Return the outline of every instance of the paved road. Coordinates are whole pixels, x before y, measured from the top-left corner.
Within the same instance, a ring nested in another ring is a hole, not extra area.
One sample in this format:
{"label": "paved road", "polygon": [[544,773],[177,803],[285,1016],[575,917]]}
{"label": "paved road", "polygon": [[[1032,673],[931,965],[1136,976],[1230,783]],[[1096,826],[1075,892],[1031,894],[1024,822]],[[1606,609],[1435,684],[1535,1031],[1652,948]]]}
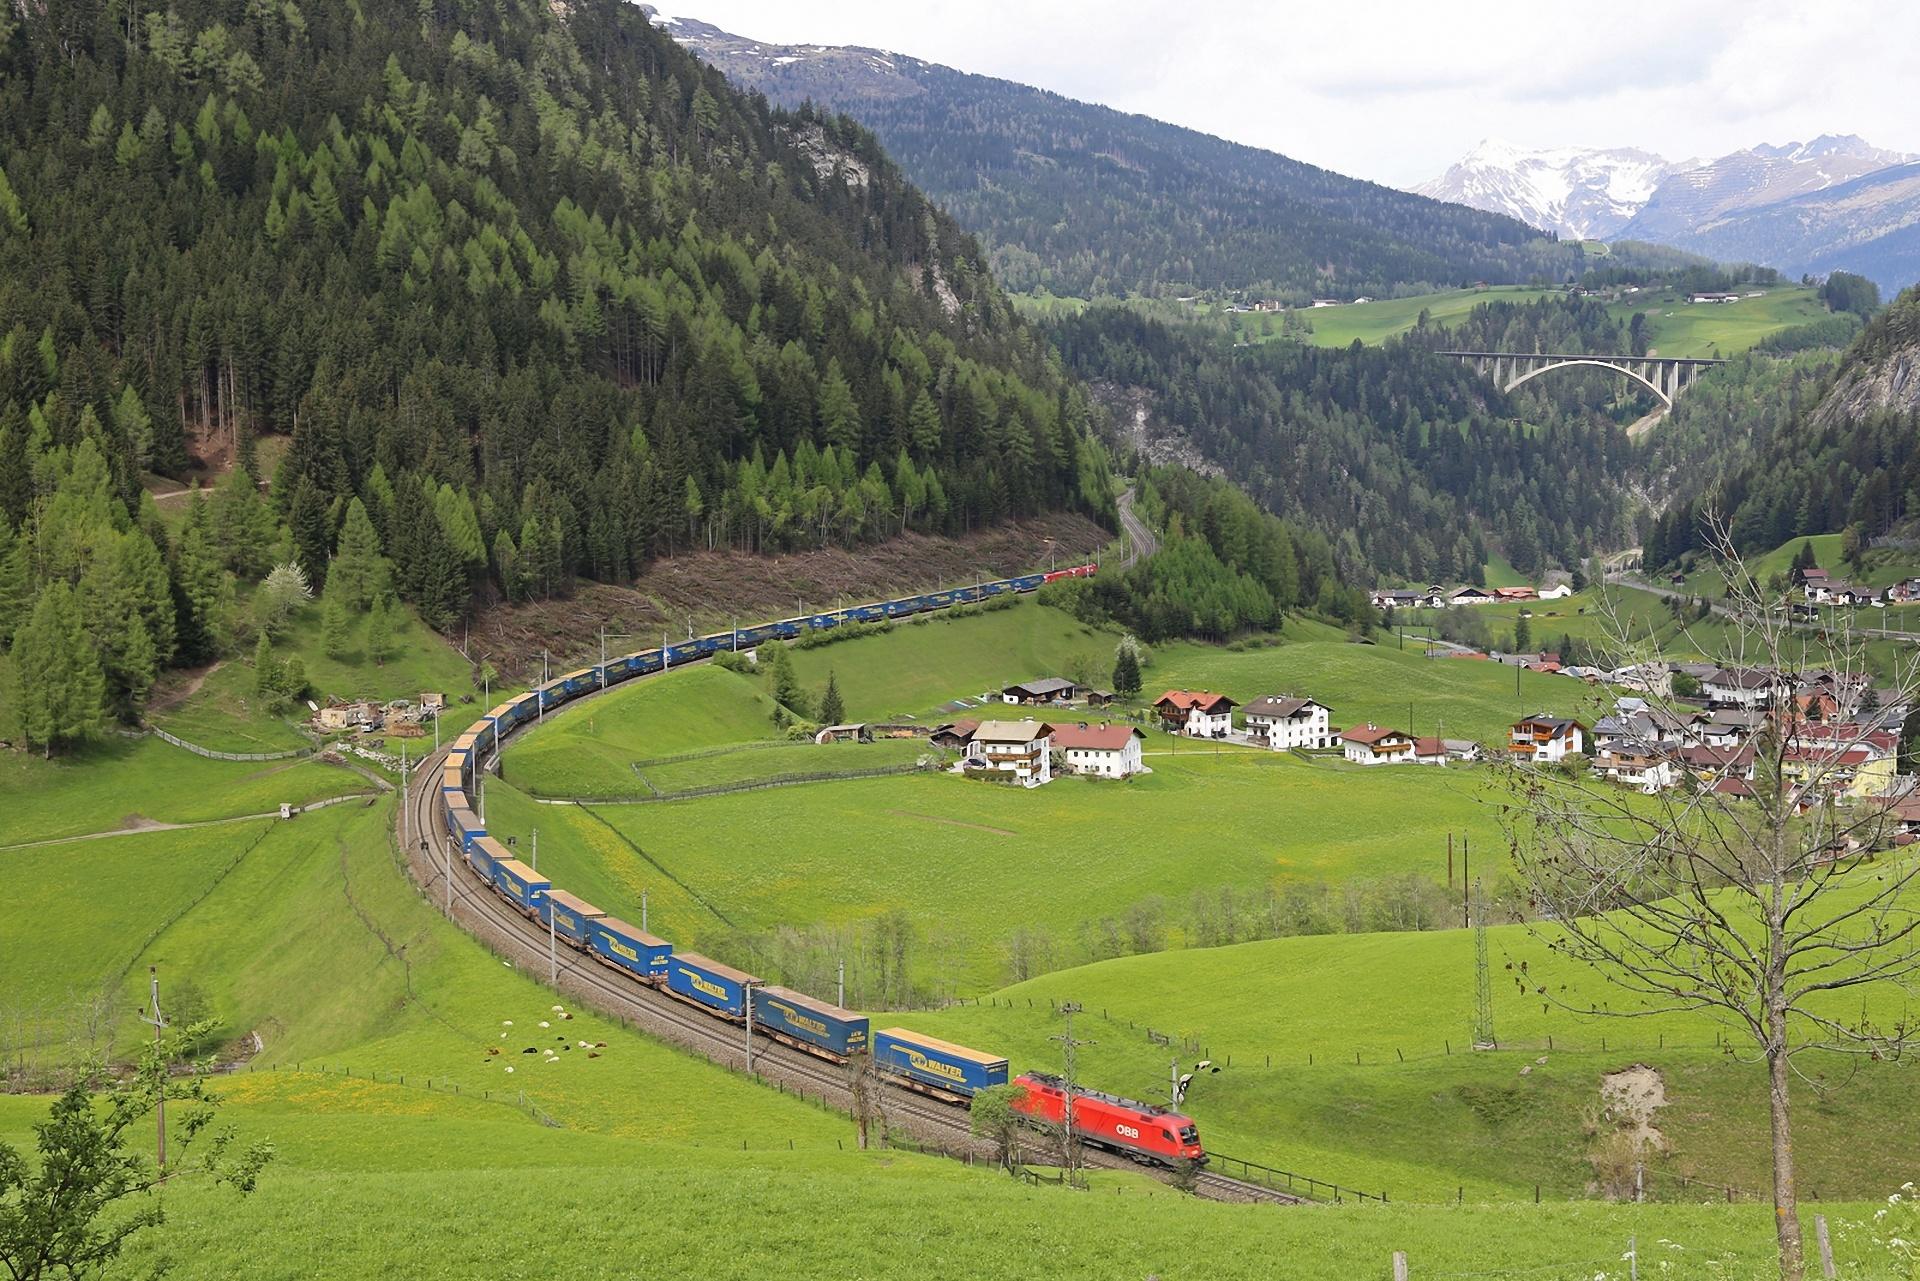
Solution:
{"label": "paved road", "polygon": [[1120,568],[1129,569],[1140,560],[1158,550],[1158,539],[1144,521],[1133,512],[1134,490],[1130,487],[1118,497],[1117,506],[1119,518],[1127,539],[1126,548],[1122,555]]}

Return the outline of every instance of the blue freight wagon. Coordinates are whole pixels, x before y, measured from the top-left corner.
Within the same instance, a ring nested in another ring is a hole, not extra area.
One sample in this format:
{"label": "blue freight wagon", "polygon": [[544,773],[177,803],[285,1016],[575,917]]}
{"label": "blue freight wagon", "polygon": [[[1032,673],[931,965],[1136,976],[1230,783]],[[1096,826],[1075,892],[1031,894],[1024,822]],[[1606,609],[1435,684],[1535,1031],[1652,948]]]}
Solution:
{"label": "blue freight wagon", "polygon": [[657,982],[664,979],[673,950],[671,944],[616,917],[608,916],[589,922],[589,945],[592,952],[600,959],[643,980]]}
{"label": "blue freight wagon", "polygon": [[538,918],[540,901],[551,887],[550,882],[516,859],[504,858],[496,861],[492,870],[495,887],[527,915]]}
{"label": "blue freight wagon", "polygon": [[566,891],[557,889],[548,889],[541,897],[539,910],[541,919],[550,923],[556,936],[583,950],[589,946],[592,921],[606,915],[603,911]]}
{"label": "blue freight wagon", "polygon": [[869,1022],[867,1018],[786,988],[769,985],[754,987],[752,999],[755,1024],[770,1034],[813,1052],[839,1060],[866,1050],[869,1037]]}
{"label": "blue freight wagon", "polygon": [[463,856],[470,855],[474,842],[487,834],[474,812],[463,804],[454,804],[449,797],[449,802],[446,813],[450,838],[457,844]]}
{"label": "blue freight wagon", "polygon": [[1008,1083],[1007,1059],[895,1027],[875,1032],[872,1039],[874,1064],[877,1069],[903,1078],[910,1086],[939,1095],[969,1097],[980,1090]]}
{"label": "blue freight wagon", "polygon": [[497,840],[489,836],[483,836],[476,839],[465,857],[471,869],[484,881],[490,884],[495,880],[495,868],[499,862],[512,859],[509,850]]}
{"label": "blue freight wagon", "polygon": [[694,953],[676,952],[670,957],[667,968],[667,991],[714,1012],[734,1018],[745,1018],[745,988],[758,980],[744,972]]}

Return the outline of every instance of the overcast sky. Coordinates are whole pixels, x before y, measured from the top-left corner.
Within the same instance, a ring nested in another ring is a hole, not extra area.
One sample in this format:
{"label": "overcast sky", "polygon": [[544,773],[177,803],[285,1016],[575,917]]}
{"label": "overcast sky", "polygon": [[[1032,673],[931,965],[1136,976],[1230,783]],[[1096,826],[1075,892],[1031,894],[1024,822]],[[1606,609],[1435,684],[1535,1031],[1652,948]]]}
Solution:
{"label": "overcast sky", "polygon": [[1829,134],[1855,133],[1879,146],[1920,153],[1920,4],[1912,0],[1761,0],[1557,6],[1496,0],[1351,0],[1259,3],[1050,0],[658,0],[656,7],[767,42],[871,45],[1159,118],[1400,187],[1434,176],[1485,137],[1527,146],[1636,146],[1676,159]]}

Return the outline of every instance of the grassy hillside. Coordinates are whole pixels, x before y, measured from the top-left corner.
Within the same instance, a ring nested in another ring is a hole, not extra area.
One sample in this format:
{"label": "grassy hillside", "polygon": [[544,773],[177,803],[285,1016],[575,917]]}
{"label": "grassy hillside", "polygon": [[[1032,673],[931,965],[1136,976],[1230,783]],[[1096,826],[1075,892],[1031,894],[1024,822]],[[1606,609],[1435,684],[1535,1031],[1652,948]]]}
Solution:
{"label": "grassy hillside", "polygon": [[[1745,351],[1778,330],[1820,319],[1828,313],[1812,288],[1792,286],[1768,290],[1759,298],[1744,298],[1733,304],[1688,304],[1684,292],[1668,289],[1646,291],[1610,305],[1609,309],[1625,324],[1635,312],[1648,312],[1649,354],[1673,357],[1728,357]],[[1436,324],[1444,325],[1488,301],[1528,302],[1559,291],[1504,287],[1484,290],[1460,290],[1317,309],[1304,313],[1313,330],[1304,339],[1319,346],[1344,346],[1356,340],[1372,345],[1413,328],[1424,309]],[[1251,338],[1263,337],[1262,316],[1236,316]],[[1277,336],[1281,323],[1275,317],[1272,328]]]}
{"label": "grassy hillside", "polygon": [[0,846],[162,823],[181,824],[276,811],[281,802],[295,804],[372,789],[364,777],[310,760],[227,762],[200,757],[151,737],[133,739],[112,737],[49,761],[28,753],[0,753]]}
{"label": "grassy hillside", "polygon": [[[1408,1199],[1439,1199],[1465,1185],[1468,1196],[1519,1196],[1537,1182],[1561,1195],[1579,1195],[1593,1176],[1591,1130],[1603,1074],[1643,1061],[1663,1072],[1670,1102],[1655,1120],[1674,1145],[1657,1167],[1655,1189],[1683,1195],[1673,1176],[1683,1175],[1755,1190],[1765,1188],[1764,1078],[1750,1062],[1717,1049],[1715,1025],[1699,1014],[1625,1020],[1576,1016],[1523,991],[1516,979],[1524,963],[1529,986],[1548,985],[1559,1000],[1624,1009],[1622,995],[1594,976],[1561,963],[1518,926],[1491,929],[1497,1052],[1472,1053],[1473,943],[1468,931],[1290,938],[1217,949],[1126,957],[1038,978],[996,994],[997,1004],[899,1016],[907,1024],[969,1044],[994,1046],[1021,1064],[1058,1065],[1056,1001],[1079,1001],[1086,1011],[1075,1032],[1096,1042],[1080,1053],[1083,1074],[1145,1097],[1165,1097],[1170,1055],[1190,1064],[1204,1055],[1223,1070],[1201,1075],[1187,1102],[1213,1149]],[[1837,1058],[1803,1058],[1801,1160],[1807,1187],[1861,1197],[1901,1181],[1908,1155],[1901,1122],[1914,1072],[1906,1065],[1855,1066]],[[1189,1043],[1177,1052],[1150,1041],[1149,1030]],[[1889,991],[1875,998],[1891,1014],[1900,1000]]]}
{"label": "grassy hillside", "polygon": [[1116,635],[1088,627],[1063,612],[1025,600],[1012,607],[959,618],[928,617],[923,621],[901,624],[885,635],[863,637],[793,652],[795,673],[803,685],[817,694],[833,671],[851,719],[877,719],[903,714],[925,715],[951,699],[995,693],[1012,682],[1048,675],[1064,675],[1079,665],[1103,685],[1111,675]]}

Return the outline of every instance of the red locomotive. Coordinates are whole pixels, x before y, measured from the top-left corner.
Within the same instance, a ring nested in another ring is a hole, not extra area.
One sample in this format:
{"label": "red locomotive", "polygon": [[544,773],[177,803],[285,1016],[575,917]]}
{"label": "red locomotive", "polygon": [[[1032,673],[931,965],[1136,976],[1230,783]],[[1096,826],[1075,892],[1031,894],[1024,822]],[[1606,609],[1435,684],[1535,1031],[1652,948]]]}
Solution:
{"label": "red locomotive", "polygon": [[1050,583],[1071,577],[1090,577],[1094,575],[1097,569],[1097,564],[1090,563],[1048,572],[1041,576],[1044,583]]}
{"label": "red locomotive", "polygon": [[[1083,1142],[1116,1151],[1139,1161],[1170,1165],[1184,1159],[1203,1166],[1207,1158],[1192,1118],[1153,1105],[1094,1090],[1075,1088],[1072,1095],[1074,1132]],[[1060,1124],[1065,1119],[1066,1095],[1064,1080],[1054,1075],[1035,1072],[1019,1075],[1012,1083],[1025,1091],[1016,1097],[1014,1108],[1037,1120]]]}

